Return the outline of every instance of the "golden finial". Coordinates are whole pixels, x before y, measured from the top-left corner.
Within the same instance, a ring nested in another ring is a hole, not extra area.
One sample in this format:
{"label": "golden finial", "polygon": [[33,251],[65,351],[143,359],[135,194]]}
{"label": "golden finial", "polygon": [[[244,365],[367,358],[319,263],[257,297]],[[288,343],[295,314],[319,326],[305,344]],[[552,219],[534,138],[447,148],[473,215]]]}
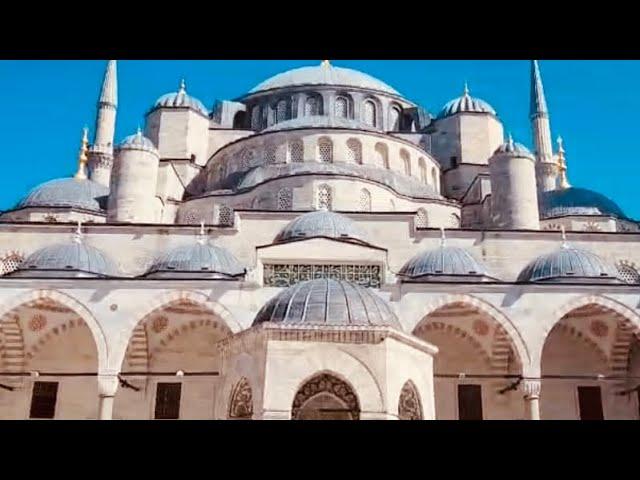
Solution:
{"label": "golden finial", "polygon": [[559,189],[567,189],[571,187],[568,181],[567,176],[567,165],[565,156],[565,152],[562,137],[558,137],[557,141],[558,147],[558,155],[559,181]]}
{"label": "golden finial", "polygon": [[88,128],[84,127],[83,131],[83,135],[81,147],[79,154],[78,163],[78,169],[74,177],[76,179],[80,180],[84,180],[88,178],[87,173],[87,167],[88,159],[87,155],[88,147]]}

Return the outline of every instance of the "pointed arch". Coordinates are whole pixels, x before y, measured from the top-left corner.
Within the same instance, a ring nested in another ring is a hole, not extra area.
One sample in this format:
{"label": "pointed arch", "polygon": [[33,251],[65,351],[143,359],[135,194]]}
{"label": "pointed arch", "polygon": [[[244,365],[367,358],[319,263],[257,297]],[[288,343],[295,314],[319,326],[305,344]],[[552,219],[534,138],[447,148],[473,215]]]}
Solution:
{"label": "pointed arch", "polygon": [[400,420],[423,420],[424,418],[422,404],[417,388],[411,380],[408,380],[402,388],[398,404],[398,415]]}
{"label": "pointed arch", "polygon": [[294,398],[291,409],[291,419],[298,419],[307,404],[312,400],[321,395],[326,394],[336,398],[342,403],[349,412],[353,420],[359,420],[361,409],[357,393],[350,383],[334,372],[330,371],[324,371],[316,374],[304,382],[298,389]]}
{"label": "pointed arch", "polygon": [[253,399],[253,391],[246,377],[242,377],[233,388],[229,402],[229,407],[228,418],[233,419],[243,419],[247,420],[252,418],[254,410]]}

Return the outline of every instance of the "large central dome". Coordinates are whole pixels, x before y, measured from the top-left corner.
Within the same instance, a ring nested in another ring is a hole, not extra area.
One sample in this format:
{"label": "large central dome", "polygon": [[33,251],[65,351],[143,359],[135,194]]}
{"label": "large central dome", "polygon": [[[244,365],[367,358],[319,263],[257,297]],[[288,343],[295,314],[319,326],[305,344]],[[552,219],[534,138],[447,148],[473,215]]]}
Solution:
{"label": "large central dome", "polygon": [[396,90],[383,82],[367,74],[354,70],[331,65],[328,61],[324,61],[321,65],[300,68],[291,70],[274,76],[263,82],[250,91],[251,94],[275,89],[289,87],[311,85],[327,85],[347,87],[354,87],[384,92],[393,95],[401,95]]}

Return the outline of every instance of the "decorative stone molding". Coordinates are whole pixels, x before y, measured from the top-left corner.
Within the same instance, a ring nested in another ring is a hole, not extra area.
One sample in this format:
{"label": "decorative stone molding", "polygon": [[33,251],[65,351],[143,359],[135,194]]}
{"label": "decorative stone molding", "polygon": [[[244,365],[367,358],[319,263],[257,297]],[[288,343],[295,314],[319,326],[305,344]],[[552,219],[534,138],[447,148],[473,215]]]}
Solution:
{"label": "decorative stone molding", "polygon": [[525,399],[537,399],[540,397],[541,385],[541,380],[537,379],[525,379],[522,383],[522,388],[524,393]]}
{"label": "decorative stone molding", "polygon": [[253,416],[253,396],[251,387],[247,379],[243,377],[237,383],[232,392],[229,407],[229,413],[228,415],[230,419],[251,419]]}
{"label": "decorative stone molding", "polygon": [[119,380],[117,374],[102,374],[98,376],[98,388],[100,397],[115,397],[119,384]]}
{"label": "decorative stone molding", "polygon": [[332,375],[323,373],[314,377],[308,381],[300,388],[295,397],[293,402],[291,415],[292,419],[298,419],[302,409],[307,402],[318,395],[323,393],[327,393],[333,395],[346,405],[346,407],[354,420],[358,420],[360,415],[360,406],[356,395],[350,385]]}
{"label": "decorative stone molding", "polygon": [[422,408],[418,392],[413,382],[407,381],[402,388],[399,401],[398,414],[400,420],[424,420]]}

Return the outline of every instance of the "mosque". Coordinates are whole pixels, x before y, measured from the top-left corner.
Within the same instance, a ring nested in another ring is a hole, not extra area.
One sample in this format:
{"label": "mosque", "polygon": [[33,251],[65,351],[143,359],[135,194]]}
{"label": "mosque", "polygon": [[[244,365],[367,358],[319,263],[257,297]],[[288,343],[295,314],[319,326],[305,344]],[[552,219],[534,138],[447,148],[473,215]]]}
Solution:
{"label": "mosque", "polygon": [[640,227],[610,199],[584,186],[570,186],[563,140],[554,145],[540,65],[531,61],[530,148],[507,135],[495,108],[466,89],[438,112],[431,113],[379,79],[326,61],[275,75],[238,98],[207,105],[189,95],[185,82],[153,103],[144,116],[144,129],[122,140],[114,138],[118,105],[117,61],[108,61],[98,100],[95,129],[83,133],[75,176],[42,183],[0,218],[0,419],[219,419],[581,420],[640,419],[640,249]]}

